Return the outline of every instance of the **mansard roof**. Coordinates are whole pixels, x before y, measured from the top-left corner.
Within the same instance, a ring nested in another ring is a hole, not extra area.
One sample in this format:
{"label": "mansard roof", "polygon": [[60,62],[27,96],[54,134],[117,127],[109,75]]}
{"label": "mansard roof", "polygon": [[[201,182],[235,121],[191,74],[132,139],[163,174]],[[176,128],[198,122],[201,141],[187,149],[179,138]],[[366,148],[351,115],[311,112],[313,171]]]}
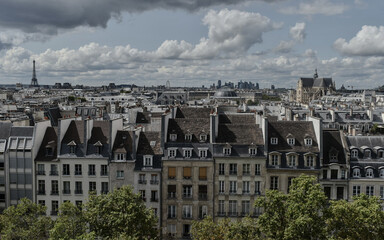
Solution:
{"label": "mansard roof", "polygon": [[372,150],[378,147],[384,147],[384,136],[348,136],[347,138],[347,142],[348,146],[354,146],[357,148],[365,147],[365,146]]}
{"label": "mansard roof", "polygon": [[335,150],[337,151],[338,155],[337,154],[338,159],[337,163],[341,164],[345,164],[346,163],[346,159],[344,151],[344,149],[342,141],[342,133],[338,130],[334,130],[328,129],[330,130],[324,130],[323,133],[323,146],[324,154],[323,158],[324,164],[328,164],[331,163],[330,159],[330,155],[329,153]]}
{"label": "mansard roof", "polygon": [[10,135],[12,126],[12,123],[10,122],[0,122],[0,139],[8,139]]}
{"label": "mansard roof", "polygon": [[176,118],[210,118],[211,108],[197,108],[187,107],[183,107],[181,108],[177,108],[176,113]]}
{"label": "mansard roof", "polygon": [[[208,118],[177,118],[175,119],[169,119],[168,132],[167,137],[169,138],[170,134],[177,134],[177,138],[176,142],[185,142],[185,135],[188,134],[192,134],[192,140],[189,142],[199,142],[199,137],[203,130],[207,135],[209,135],[210,129],[210,119]],[[207,141],[209,140],[207,136]],[[170,141],[170,139],[167,140]]]}
{"label": "mansard roof", "polygon": [[[317,141],[313,123],[309,121],[269,121],[268,124],[268,151],[273,151],[296,152],[319,152],[319,144]],[[286,136],[290,133],[295,139],[295,145],[288,145]],[[304,140],[306,138],[312,138],[312,145],[306,147]],[[270,143],[269,139],[273,137],[278,138],[278,141],[276,145]]]}
{"label": "mansard roof", "polygon": [[160,155],[162,154],[161,143],[161,133],[159,132],[140,132],[139,141],[137,150],[137,154],[144,155]]}
{"label": "mansard roof", "polygon": [[332,86],[332,78],[300,78],[301,82],[302,80],[303,87],[307,88],[318,87],[327,88],[331,86]]}
{"label": "mansard roof", "polygon": [[[38,151],[38,153],[35,159],[35,161],[51,161],[57,158],[57,128],[53,127],[47,127],[44,136],[40,147]],[[52,153],[51,155],[47,155],[46,148],[48,147],[52,148]]]}
{"label": "mansard roof", "polygon": [[[122,152],[122,150],[125,150],[125,152],[130,153],[132,153],[133,145],[133,137],[131,132],[129,131],[119,130],[116,135],[114,143],[112,150],[114,152]],[[127,155],[127,159],[129,159],[129,155]]]}
{"label": "mansard roof", "polygon": [[29,126],[25,127],[18,127],[14,126],[10,128],[12,129],[11,130],[10,135],[12,137],[33,137],[34,127]]}

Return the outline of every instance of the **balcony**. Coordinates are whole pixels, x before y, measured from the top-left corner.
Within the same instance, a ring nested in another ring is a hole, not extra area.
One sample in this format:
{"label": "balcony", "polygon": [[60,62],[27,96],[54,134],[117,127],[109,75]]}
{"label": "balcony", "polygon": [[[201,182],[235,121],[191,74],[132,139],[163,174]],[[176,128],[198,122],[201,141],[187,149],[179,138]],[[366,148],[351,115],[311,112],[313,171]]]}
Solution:
{"label": "balcony", "polygon": [[199,200],[203,200],[204,201],[208,200],[208,198],[207,193],[199,193]]}
{"label": "balcony", "polygon": [[157,180],[150,180],[150,184],[154,185],[158,185],[159,183],[159,181]]}
{"label": "balcony", "polygon": [[58,176],[58,171],[50,171],[50,176]]}
{"label": "balcony", "polygon": [[63,171],[62,175],[65,176],[69,176],[70,174],[70,172],[68,171]]}
{"label": "balcony", "polygon": [[41,170],[38,170],[37,173],[37,175],[45,175],[45,171]]}
{"label": "balcony", "polygon": [[82,171],[75,171],[74,175],[77,176],[78,176],[82,175]]}
{"label": "balcony", "polygon": [[237,194],[237,190],[230,190],[229,194],[232,195],[236,195]]}
{"label": "balcony", "polygon": [[233,170],[228,173],[231,175],[237,175],[237,171]]}
{"label": "balcony", "polygon": [[106,171],[101,171],[100,174],[102,176],[108,176],[108,172]]}
{"label": "balcony", "polygon": [[83,190],[81,189],[76,189],[75,192],[75,194],[83,194]]}
{"label": "balcony", "polygon": [[66,189],[61,192],[64,194],[71,194],[71,190],[70,189]]}
{"label": "balcony", "polygon": [[177,198],[176,193],[177,192],[168,192],[168,199],[176,199]]}
{"label": "balcony", "polygon": [[183,214],[182,217],[184,219],[192,219],[192,214]]}
{"label": "balcony", "polygon": [[147,184],[147,181],[142,179],[140,180],[139,178],[138,183],[139,184]]}
{"label": "balcony", "polygon": [[192,194],[183,194],[183,199],[192,199],[193,198]]}
{"label": "balcony", "polygon": [[53,192],[52,190],[50,194],[53,195],[59,195],[59,191],[57,190],[53,190]]}
{"label": "balcony", "polygon": [[38,190],[38,193],[36,194],[41,195],[45,195],[45,190]]}
{"label": "balcony", "polygon": [[96,172],[94,171],[88,171],[88,176],[96,176]]}
{"label": "balcony", "polygon": [[176,214],[168,214],[168,219],[175,219],[176,218]]}

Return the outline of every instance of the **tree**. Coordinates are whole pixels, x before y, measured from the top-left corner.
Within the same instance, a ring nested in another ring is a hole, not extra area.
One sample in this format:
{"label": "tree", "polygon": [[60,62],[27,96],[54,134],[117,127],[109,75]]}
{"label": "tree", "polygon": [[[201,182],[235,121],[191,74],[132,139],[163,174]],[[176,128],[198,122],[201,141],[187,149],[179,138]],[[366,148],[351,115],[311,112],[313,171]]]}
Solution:
{"label": "tree", "polygon": [[46,211],[46,207],[44,206],[33,203],[31,200],[24,198],[21,199],[19,204],[15,206],[11,206],[4,210],[3,214],[0,215],[1,239],[34,239],[38,240],[43,239],[48,239],[49,235],[49,230],[52,226],[52,221],[49,217],[45,216]]}
{"label": "tree", "polygon": [[381,206],[382,202],[377,196],[368,196],[363,194],[353,198],[353,202],[348,202],[344,200],[332,201],[329,210],[329,216],[327,220],[327,229],[330,234],[330,239],[346,239],[355,240],[362,239],[369,240],[384,239],[384,213]]}
{"label": "tree", "polygon": [[138,239],[158,239],[157,220],[152,210],[146,208],[141,198],[138,194],[133,194],[131,186],[123,186],[123,187],[110,193],[101,195],[91,195],[89,200],[85,205],[85,217],[90,226],[90,230],[95,232],[96,235],[102,237],[118,238],[122,236],[125,238]]}
{"label": "tree", "polygon": [[230,220],[227,218],[221,220],[216,223],[213,220],[211,216],[208,216],[201,221],[193,221],[191,231],[192,239],[197,240],[225,240],[229,239],[230,224]]}
{"label": "tree", "polygon": [[255,203],[255,207],[260,207],[264,209],[264,213],[259,218],[257,222],[259,228],[263,235],[271,239],[324,239],[326,234],[325,230],[325,218],[327,203],[327,199],[320,185],[315,183],[317,178],[313,176],[302,175],[292,180],[292,184],[287,195],[275,190],[265,192],[267,196],[258,198]]}
{"label": "tree", "polygon": [[60,207],[59,211],[59,215],[53,227],[50,232],[51,239],[60,239],[64,240],[77,239],[83,239],[87,229],[87,223],[85,219],[83,211],[78,207],[69,202],[64,202]]}
{"label": "tree", "polygon": [[233,222],[230,227],[229,236],[228,240],[232,239],[241,240],[256,240],[261,239],[260,236],[260,230],[258,229],[257,220],[250,217],[245,217],[239,222]]}

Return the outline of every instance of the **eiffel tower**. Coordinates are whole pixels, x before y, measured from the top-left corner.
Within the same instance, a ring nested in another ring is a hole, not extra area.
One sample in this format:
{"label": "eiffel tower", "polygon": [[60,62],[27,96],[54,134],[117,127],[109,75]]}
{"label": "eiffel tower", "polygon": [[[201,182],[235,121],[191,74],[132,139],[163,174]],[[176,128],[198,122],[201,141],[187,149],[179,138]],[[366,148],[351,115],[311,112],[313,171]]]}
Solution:
{"label": "eiffel tower", "polygon": [[33,73],[30,86],[28,87],[36,87],[38,88],[39,86],[38,81],[36,77],[35,62],[35,60],[33,60]]}

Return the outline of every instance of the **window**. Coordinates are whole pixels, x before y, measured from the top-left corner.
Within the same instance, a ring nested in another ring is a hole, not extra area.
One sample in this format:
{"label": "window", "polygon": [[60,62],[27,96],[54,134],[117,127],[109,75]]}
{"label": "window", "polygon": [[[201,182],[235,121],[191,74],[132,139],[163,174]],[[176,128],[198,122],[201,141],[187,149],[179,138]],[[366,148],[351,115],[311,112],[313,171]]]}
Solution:
{"label": "window", "polygon": [[384,156],[384,151],[383,150],[379,150],[377,154],[377,158],[383,158]]}
{"label": "window", "polygon": [[292,180],[296,177],[288,177],[288,190],[287,188],[289,194],[290,187],[292,183]]}
{"label": "window", "polygon": [[176,185],[168,185],[168,199],[175,199],[176,197]]}
{"label": "window", "polygon": [[331,187],[324,187],[324,192],[327,198],[330,199],[331,197]]}
{"label": "window", "polygon": [[192,150],[190,149],[184,149],[184,157],[186,158],[190,158],[192,155]]}
{"label": "window", "polygon": [[41,195],[45,195],[45,180],[38,180],[38,194]]}
{"label": "window", "polygon": [[168,167],[168,178],[171,179],[175,179],[176,177],[176,167]]}
{"label": "window", "polygon": [[158,191],[154,190],[152,190],[151,193],[151,197],[150,201],[153,202],[158,202]]}
{"label": "window", "polygon": [[139,174],[139,178],[138,183],[141,184],[146,184],[147,183],[146,180],[146,175],[144,174]]}
{"label": "window", "polygon": [[51,195],[58,195],[59,193],[59,188],[58,184],[59,185],[57,180],[52,180],[51,183]]}
{"label": "window", "polygon": [[271,176],[270,181],[270,189],[273,190],[278,190],[278,177],[276,176]]}
{"label": "window", "polygon": [[344,199],[344,187],[337,187],[336,191],[337,189],[337,197],[336,195],[337,200]]}
{"label": "window", "polygon": [[219,175],[224,175],[225,173],[225,164],[224,163],[220,163],[219,166]]}
{"label": "window", "polygon": [[96,194],[96,182],[89,182],[89,193],[93,193]]}
{"label": "window", "polygon": [[106,165],[101,165],[101,171],[100,175],[103,176],[107,176],[108,174],[108,166]]}
{"label": "window", "polygon": [[295,145],[295,139],[293,138],[288,138],[287,141],[288,144],[291,145]]}
{"label": "window", "polygon": [[255,193],[256,195],[260,195],[261,193],[261,182],[259,181],[255,181]]}
{"label": "window", "polygon": [[371,158],[371,151],[369,150],[365,150],[364,153],[364,158]]}
{"label": "window", "polygon": [[273,145],[277,145],[278,143],[278,138],[274,137],[273,136],[270,140],[270,143]]}
{"label": "window", "polygon": [[366,177],[371,178],[373,178],[374,174],[373,173],[373,169],[372,168],[368,168],[367,170],[366,168]]}
{"label": "window", "polygon": [[186,134],[185,137],[186,142],[187,141],[191,141],[192,139],[192,135],[190,134]]}
{"label": "window", "polygon": [[190,185],[183,185],[183,198],[192,198],[192,186]]}
{"label": "window", "polygon": [[327,179],[328,175],[327,177],[328,173],[328,170],[323,170],[323,179]]}
{"label": "window", "polygon": [[201,142],[205,142],[207,139],[207,135],[205,134],[200,134],[200,140]]}
{"label": "window", "polygon": [[168,218],[171,219],[176,218],[176,206],[174,205],[169,205],[168,208]]}
{"label": "window", "polygon": [[174,224],[168,224],[167,228],[168,230],[169,237],[175,237],[176,233],[176,225]]}
{"label": "window", "polygon": [[384,186],[380,186],[380,199],[384,199]]}
{"label": "window", "polygon": [[198,188],[198,194],[199,200],[205,201],[208,200],[208,194],[207,196],[208,190],[208,189],[207,185],[199,185]]}
{"label": "window", "polygon": [[353,188],[353,196],[355,196],[360,195],[361,189],[362,188],[358,185],[354,185]]}
{"label": "window", "polygon": [[142,200],[145,202],[146,200],[146,191],[144,190],[139,190],[140,195]]}
{"label": "window", "polygon": [[199,152],[199,157],[202,158],[206,158],[207,156],[207,151],[209,150],[205,149],[200,149]]}
{"label": "window", "polygon": [[76,149],[76,146],[74,145],[70,145],[69,148],[70,154],[74,154]]}
{"label": "window", "polygon": [[236,194],[237,192],[237,181],[230,181],[230,189],[229,193],[232,194]]}
{"label": "window", "polygon": [[190,228],[191,228],[190,224],[183,224],[183,237],[188,238],[190,238]]}
{"label": "window", "polygon": [[101,193],[103,194],[107,194],[108,192],[108,182],[102,182],[101,185]]}
{"label": "window", "polygon": [[307,146],[311,146],[312,144],[312,138],[305,138],[305,145]]}
{"label": "window", "polygon": [[255,164],[255,175],[258,175],[256,176],[261,175],[261,165],[259,164]]}
{"label": "window", "polygon": [[168,149],[168,156],[169,158],[173,158],[176,157],[176,149]]}
{"label": "window", "polygon": [[366,195],[371,196],[375,195],[374,194],[374,186],[366,186]]}
{"label": "window", "polygon": [[[45,200],[39,200],[38,203],[39,205],[44,206],[45,206]],[[5,200],[4,199],[4,201],[5,201]]]}
{"label": "window", "polygon": [[183,178],[186,179],[191,179],[192,175],[192,168],[190,167],[183,167]]}
{"label": "window", "polygon": [[75,164],[75,175],[82,175],[82,165],[80,164]]}
{"label": "window", "polygon": [[279,164],[279,156],[275,154],[274,155],[270,155],[271,159],[271,165],[274,166],[278,166]]}
{"label": "window", "polygon": [[151,184],[155,185],[159,183],[158,176],[157,174],[151,174],[151,178],[150,183]]}
{"label": "window", "polygon": [[249,175],[250,173],[250,164],[243,164],[243,175]]}
{"label": "window", "polygon": [[199,170],[199,180],[207,180],[207,167],[200,167]]}
{"label": "window", "polygon": [[229,174],[233,175],[237,175],[237,164],[233,164],[233,163],[228,166],[230,167]]}
{"label": "window", "polygon": [[358,156],[358,150],[357,149],[353,149],[351,152],[351,157],[353,158],[357,158]]}
{"label": "window", "polygon": [[177,134],[170,134],[170,141],[176,141],[177,139]]}
{"label": "window", "polygon": [[338,179],[338,170],[336,169],[337,170],[333,169],[331,171],[331,179]]}
{"label": "window", "polygon": [[249,155],[253,156],[257,155],[257,148],[249,148]]}
{"label": "window", "polygon": [[77,206],[80,210],[81,209],[83,204],[82,205],[82,201],[75,201],[76,208]]}
{"label": "window", "polygon": [[341,179],[345,179],[346,174],[346,170],[341,170]]}
{"label": "window", "polygon": [[183,218],[192,218],[192,205],[183,205]]}
{"label": "window", "polygon": [[76,181],[75,184],[75,194],[82,194],[83,193],[82,186],[82,182],[78,181]]}
{"label": "window", "polygon": [[383,168],[381,169],[380,170],[380,178],[384,178],[384,168]]}
{"label": "window", "polygon": [[242,201],[242,216],[248,215],[250,211],[250,201],[246,200],[244,201]]}
{"label": "window", "polygon": [[235,200],[229,200],[229,216],[236,216],[237,214],[237,201]]}
{"label": "window", "polygon": [[96,175],[96,171],[95,166],[94,164],[89,164],[88,167],[88,175],[91,176],[95,176]]}
{"label": "window", "polygon": [[117,170],[116,173],[116,178],[119,179],[124,179],[124,171],[122,170]]}
{"label": "window", "polygon": [[218,209],[218,214],[219,216],[223,216],[225,213],[225,204],[224,200],[219,200]]}
{"label": "window", "polygon": [[68,181],[64,181],[63,184],[63,194],[70,194],[71,190],[70,189],[70,182]]}
{"label": "window", "polygon": [[333,162],[337,162],[337,153],[330,153],[330,161]]}
{"label": "window", "polygon": [[249,194],[250,192],[250,186],[249,181],[243,181],[243,194]]}
{"label": "window", "polygon": [[69,164],[63,164],[63,175],[69,175],[70,174],[69,171]]}
{"label": "window", "polygon": [[207,206],[205,205],[201,206],[199,208],[199,218],[202,219],[206,216],[207,216],[208,210]]}
{"label": "window", "polygon": [[310,155],[307,155],[306,158],[306,166],[309,167],[314,167],[315,163],[314,162],[314,156]]}
{"label": "window", "polygon": [[45,175],[45,168],[44,164],[38,164],[37,167],[37,175]]}
{"label": "window", "polygon": [[223,150],[224,155],[228,155],[226,156],[231,155],[231,148],[226,147],[226,148],[223,149]]}
{"label": "window", "polygon": [[45,148],[46,152],[46,156],[53,156],[53,151],[52,147],[47,147]]}
{"label": "window", "polygon": [[147,155],[145,156],[144,157],[144,167],[152,167],[153,165],[153,156],[149,156]]}
{"label": "window", "polygon": [[225,181],[219,181],[219,193],[225,193]]}
{"label": "window", "polygon": [[52,216],[56,216],[58,212],[59,206],[59,205],[58,201],[55,201],[55,200],[51,202],[51,210],[52,208],[51,213]]}
{"label": "window", "polygon": [[58,169],[57,164],[51,164],[50,167],[51,168],[50,171],[50,175],[53,176],[57,176],[58,174]]}
{"label": "window", "polygon": [[116,160],[125,160],[125,154],[123,153],[117,153],[116,156]]}
{"label": "window", "polygon": [[295,167],[296,165],[296,156],[292,154],[290,155],[288,155],[288,166],[291,167]]}

